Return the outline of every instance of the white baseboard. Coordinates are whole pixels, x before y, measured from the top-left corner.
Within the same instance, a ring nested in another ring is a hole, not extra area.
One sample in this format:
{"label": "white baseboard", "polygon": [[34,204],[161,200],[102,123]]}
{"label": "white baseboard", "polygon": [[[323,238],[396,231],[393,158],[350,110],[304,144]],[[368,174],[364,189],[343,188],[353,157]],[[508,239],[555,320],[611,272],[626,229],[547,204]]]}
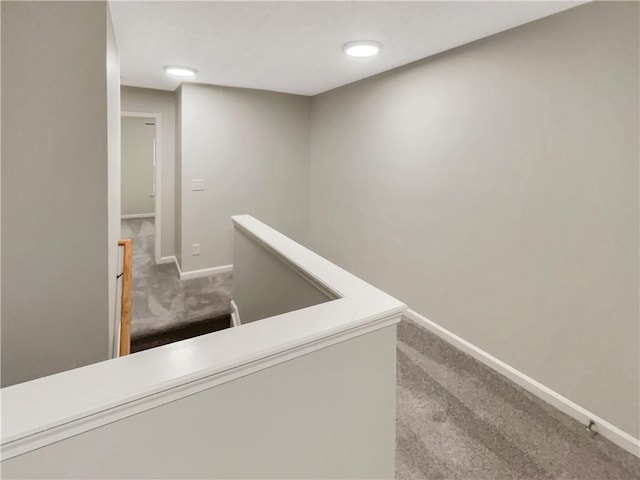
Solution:
{"label": "white baseboard", "polygon": [[179,276],[181,279],[182,271],[180,265],[178,261],[177,256],[174,256],[173,259],[175,263],[175,265],[178,271]]}
{"label": "white baseboard", "polygon": [[203,277],[233,271],[233,265],[227,265],[209,268],[197,270],[188,271],[184,272],[180,267],[176,258],[175,262],[179,272],[180,279],[183,280]]}
{"label": "white baseboard", "polygon": [[404,314],[406,318],[423,327],[482,363],[505,376],[526,390],[582,423],[587,426],[591,420],[595,423],[593,430],[600,434],[625,450],[640,457],[640,441],[617,427],[533,379],[451,332],[438,325],[409,308]]}
{"label": "white baseboard", "polygon": [[158,264],[162,264],[173,263],[177,262],[177,261],[175,256],[168,256],[164,257],[161,257],[159,261],[155,262]]}
{"label": "white baseboard", "polygon": [[231,308],[232,314],[231,312],[232,327],[236,327],[241,325],[239,313],[237,305],[234,300],[231,300],[230,305],[231,303]]}
{"label": "white baseboard", "polygon": [[152,213],[145,213],[143,214],[133,214],[121,215],[121,219],[123,220],[128,219],[135,219],[150,218],[154,218],[156,214]]}

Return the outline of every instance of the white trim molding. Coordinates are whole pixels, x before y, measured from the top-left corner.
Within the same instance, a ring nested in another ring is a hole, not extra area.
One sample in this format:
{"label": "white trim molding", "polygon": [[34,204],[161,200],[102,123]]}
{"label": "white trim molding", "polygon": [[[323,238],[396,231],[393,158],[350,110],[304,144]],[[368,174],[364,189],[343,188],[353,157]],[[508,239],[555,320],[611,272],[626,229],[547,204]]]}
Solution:
{"label": "white trim molding", "polygon": [[204,277],[221,273],[229,272],[233,270],[233,265],[227,265],[196,270],[188,271],[184,272],[181,267],[176,256],[171,257],[164,257],[170,259],[167,262],[174,261],[179,275],[180,280],[184,280]]}
{"label": "white trim molding", "polygon": [[493,356],[483,350],[412,310],[408,309],[404,313],[405,318],[425,328],[450,344],[506,377],[534,395],[587,426],[591,420],[595,423],[593,430],[600,434],[628,452],[640,457],[640,441],[622,430],[530,377]]}
{"label": "white trim molding", "polygon": [[168,256],[164,257],[161,257],[159,262],[156,263],[160,264],[177,263],[177,261],[175,256]]}
{"label": "white trim molding", "polygon": [[327,290],[341,292],[340,298],[224,330],[48,376],[1,389],[2,417],[0,460],[5,460],[193,394],[347,340],[386,328],[395,328],[407,306],[253,218],[245,215],[233,217],[234,224],[270,248],[273,253],[316,281]]}
{"label": "white trim molding", "polygon": [[232,327],[236,327],[241,325],[238,307],[234,300],[230,300],[231,312]]}
{"label": "white trim molding", "polygon": [[[308,341],[300,345],[269,355],[257,355],[235,367],[221,370],[215,368],[192,375],[191,381],[185,378],[170,385],[156,384],[157,391],[151,391],[146,395],[137,395],[115,401],[109,405],[99,405],[85,416],[69,419],[46,428],[20,434],[3,436],[0,452],[0,460],[4,461],[22,454],[99,427],[171,402],[302,356],[380,329],[397,325],[401,319],[401,314],[393,315],[326,337]],[[165,346],[164,355],[169,357],[181,354],[179,342]],[[220,342],[210,342],[211,334],[200,337],[203,341],[201,347],[208,343],[214,346]],[[131,359],[132,355],[117,359]],[[211,352],[220,351],[212,347]],[[230,329],[227,331],[237,331],[240,329]],[[261,322],[253,322],[252,325],[257,325]],[[94,365],[102,365],[107,362],[102,362]],[[69,385],[70,393],[74,389]]]}
{"label": "white trim molding", "polygon": [[130,219],[136,219],[153,218],[156,216],[155,215],[152,211],[151,213],[135,214],[131,214],[121,215],[121,219],[123,220]]}
{"label": "white trim molding", "polygon": [[176,260],[176,265],[178,266],[180,278],[182,280],[204,277],[213,275],[223,273],[229,272],[233,270],[233,265],[226,265],[215,267],[184,272],[180,268]]}

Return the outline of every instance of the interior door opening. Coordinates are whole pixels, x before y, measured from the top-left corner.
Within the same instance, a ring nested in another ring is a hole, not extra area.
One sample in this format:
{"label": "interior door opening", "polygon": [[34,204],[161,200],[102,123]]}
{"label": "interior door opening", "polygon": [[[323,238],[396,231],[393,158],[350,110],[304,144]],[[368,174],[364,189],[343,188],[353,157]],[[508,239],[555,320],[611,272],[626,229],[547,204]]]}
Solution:
{"label": "interior door opening", "polygon": [[146,116],[142,114],[123,114],[121,120],[121,226],[123,238],[133,238],[136,254],[145,254],[154,264],[161,257],[160,246],[160,230],[158,170],[157,126],[159,120],[154,116]]}

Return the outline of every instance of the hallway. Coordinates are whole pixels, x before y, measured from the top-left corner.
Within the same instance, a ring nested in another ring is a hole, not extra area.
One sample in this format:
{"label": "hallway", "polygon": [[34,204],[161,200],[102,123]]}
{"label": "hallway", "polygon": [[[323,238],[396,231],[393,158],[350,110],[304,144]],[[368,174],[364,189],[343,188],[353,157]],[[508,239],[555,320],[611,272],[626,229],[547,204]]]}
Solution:
{"label": "hallway", "polygon": [[153,218],[121,220],[122,238],[133,238],[132,318],[131,325],[132,352],[138,351],[229,327],[230,315],[231,273],[185,280],[180,280],[175,263],[156,264],[154,258],[155,230]]}

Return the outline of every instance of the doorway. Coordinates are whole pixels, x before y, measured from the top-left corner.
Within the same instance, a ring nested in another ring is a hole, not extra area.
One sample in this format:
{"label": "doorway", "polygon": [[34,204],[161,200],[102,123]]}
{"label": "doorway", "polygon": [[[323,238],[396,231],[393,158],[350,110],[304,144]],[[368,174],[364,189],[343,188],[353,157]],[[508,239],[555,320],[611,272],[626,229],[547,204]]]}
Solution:
{"label": "doorway", "polygon": [[160,121],[160,114],[136,113],[123,112],[121,118],[121,214],[122,236],[136,239],[136,250],[144,254],[152,263],[160,263],[161,254],[160,169],[159,147]]}

